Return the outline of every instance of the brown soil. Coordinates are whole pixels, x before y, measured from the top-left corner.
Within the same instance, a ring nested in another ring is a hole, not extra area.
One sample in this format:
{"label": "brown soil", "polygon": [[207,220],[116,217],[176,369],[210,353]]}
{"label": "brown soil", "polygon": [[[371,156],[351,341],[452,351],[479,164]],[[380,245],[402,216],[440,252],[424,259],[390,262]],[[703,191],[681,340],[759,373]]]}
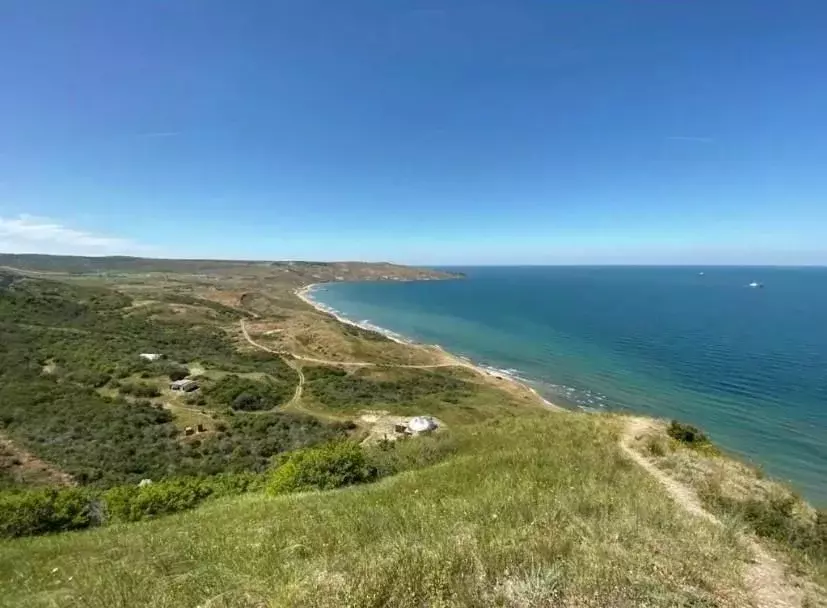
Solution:
{"label": "brown soil", "polygon": [[11,477],[26,485],[49,485],[70,486],[77,485],[71,476],[16,445],[6,437],[0,435],[0,468]]}

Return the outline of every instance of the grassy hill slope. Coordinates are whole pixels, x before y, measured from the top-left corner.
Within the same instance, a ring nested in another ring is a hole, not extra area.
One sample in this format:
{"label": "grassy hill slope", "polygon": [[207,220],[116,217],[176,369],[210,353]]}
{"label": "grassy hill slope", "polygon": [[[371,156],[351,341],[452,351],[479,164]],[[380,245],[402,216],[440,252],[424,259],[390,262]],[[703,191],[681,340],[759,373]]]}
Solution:
{"label": "grassy hill slope", "polygon": [[261,493],[216,502],[198,510],[152,522],[0,543],[0,584],[7,592],[0,601],[4,606],[175,607],[212,606],[372,606],[749,606],[741,577],[747,554],[735,544],[732,530],[702,523],[679,510],[647,475],[622,456],[617,446],[617,424],[611,419],[564,413],[548,413],[470,426],[456,432],[458,455],[441,464],[370,485],[332,492],[273,497]]}

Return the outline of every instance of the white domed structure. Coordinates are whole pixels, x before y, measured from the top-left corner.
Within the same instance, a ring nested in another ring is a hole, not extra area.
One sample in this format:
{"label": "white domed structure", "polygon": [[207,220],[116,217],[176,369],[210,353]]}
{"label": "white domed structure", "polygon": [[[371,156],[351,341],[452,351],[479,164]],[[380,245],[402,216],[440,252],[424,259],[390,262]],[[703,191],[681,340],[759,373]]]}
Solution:
{"label": "white domed structure", "polygon": [[422,416],[417,416],[408,421],[407,426],[408,430],[413,434],[417,434],[431,431],[436,429],[439,426],[433,418]]}

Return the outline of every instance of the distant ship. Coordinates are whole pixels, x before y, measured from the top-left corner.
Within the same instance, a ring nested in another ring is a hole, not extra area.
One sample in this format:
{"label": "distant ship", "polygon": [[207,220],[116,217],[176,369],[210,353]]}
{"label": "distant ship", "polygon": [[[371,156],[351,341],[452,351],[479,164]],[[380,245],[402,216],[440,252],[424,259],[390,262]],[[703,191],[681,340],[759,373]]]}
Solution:
{"label": "distant ship", "polygon": [[765,286],[761,283],[755,282],[751,282],[749,285],[750,288],[762,288]]}
{"label": "distant ship", "polygon": [[698,274],[699,276],[703,276],[706,274],[703,272],[699,272]]}

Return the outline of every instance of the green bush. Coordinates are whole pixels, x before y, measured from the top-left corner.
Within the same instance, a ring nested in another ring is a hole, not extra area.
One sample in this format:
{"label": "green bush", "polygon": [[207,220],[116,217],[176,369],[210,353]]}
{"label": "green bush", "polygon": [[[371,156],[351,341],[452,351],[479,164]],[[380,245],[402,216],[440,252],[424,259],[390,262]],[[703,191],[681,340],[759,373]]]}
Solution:
{"label": "green bush", "polygon": [[141,487],[134,485],[116,486],[100,494],[80,488],[58,488],[0,493],[0,537],[17,537],[81,529],[113,521],[130,522],[153,518],[192,508],[209,498],[237,495],[245,492],[263,489],[265,478],[263,474],[244,472],[236,474],[222,474],[210,477],[181,477],[164,480]]}
{"label": "green bush", "polygon": [[709,440],[705,434],[696,427],[688,424],[681,423],[676,420],[672,420],[667,430],[669,436],[683,443],[690,445],[699,445],[708,444]]}
{"label": "green bush", "polygon": [[377,470],[368,462],[363,450],[359,444],[347,441],[342,441],[295,451],[286,455],[272,472],[267,485],[268,492],[274,495],[315,489],[325,490],[372,481],[377,478]]}
{"label": "green bush", "polygon": [[96,388],[104,387],[112,378],[110,374],[94,370],[79,370],[67,374],[65,378],[69,381]]}
{"label": "green bush", "polygon": [[72,530],[85,528],[98,522],[95,512],[93,496],[87,491],[77,488],[50,489],[32,490],[16,493],[0,493],[0,537],[14,537]]}
{"label": "green bush", "polygon": [[237,474],[223,474],[210,477],[186,477],[174,478],[151,483],[142,487],[136,486],[119,486],[108,490],[102,495],[109,521],[127,522],[144,520],[193,508],[208,498],[235,495],[263,488],[263,477],[259,474],[245,472]]}
{"label": "green bush", "polygon": [[320,365],[304,366],[303,371],[306,382],[310,382],[318,380],[333,378],[339,378],[347,376],[347,372],[343,369],[339,367],[332,367]]}
{"label": "green bush", "polygon": [[194,392],[187,395],[184,399],[184,404],[191,406],[207,406],[207,399],[199,392]]}
{"label": "green bush", "polygon": [[166,370],[166,374],[171,381],[176,381],[181,380],[188,377],[189,371],[186,367],[182,366],[171,366]]}
{"label": "green bush", "polygon": [[106,491],[103,495],[108,517],[114,521],[137,521],[192,508],[212,494],[209,484],[197,478],[180,478],[153,483],[144,487],[130,486],[119,486]]}
{"label": "green bush", "polygon": [[384,441],[366,450],[366,457],[369,463],[376,471],[378,477],[390,476],[404,471],[422,468],[436,464],[444,460],[456,452],[457,446],[455,439],[448,433],[443,432],[427,436],[393,441]]}
{"label": "green bush", "polygon": [[234,409],[244,411],[257,411],[273,409],[292,396],[294,388],[293,384],[277,383],[270,380],[260,381],[233,375],[226,375],[213,385],[205,388],[204,393],[209,404],[214,407],[230,406]]}
{"label": "green bush", "polygon": [[122,394],[145,398],[151,398],[160,396],[160,391],[158,387],[147,383],[133,382],[124,382],[119,385],[119,390]]}

